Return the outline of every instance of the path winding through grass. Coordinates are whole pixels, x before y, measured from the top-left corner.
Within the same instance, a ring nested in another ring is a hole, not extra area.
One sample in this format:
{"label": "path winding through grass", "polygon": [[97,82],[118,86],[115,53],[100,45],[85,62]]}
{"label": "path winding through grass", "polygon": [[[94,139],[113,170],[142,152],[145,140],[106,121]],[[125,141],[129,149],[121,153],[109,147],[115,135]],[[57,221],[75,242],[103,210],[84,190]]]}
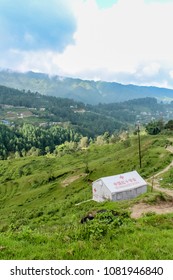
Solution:
{"label": "path winding through grass", "polygon": [[[159,192],[161,192],[169,196],[170,197],[170,201],[161,201],[157,204],[156,205],[152,205],[141,202],[137,204],[134,205],[131,209],[131,217],[135,218],[139,218],[140,217],[144,214],[149,212],[153,212],[159,214],[163,214],[172,213],[173,211],[173,190],[171,190],[163,188],[160,187],[160,181],[158,177],[166,172],[171,168],[173,167],[173,160],[168,166],[161,171],[154,175],[154,176],[147,179],[147,183],[155,190]],[[173,146],[169,146],[165,149],[170,152],[173,153]]]}

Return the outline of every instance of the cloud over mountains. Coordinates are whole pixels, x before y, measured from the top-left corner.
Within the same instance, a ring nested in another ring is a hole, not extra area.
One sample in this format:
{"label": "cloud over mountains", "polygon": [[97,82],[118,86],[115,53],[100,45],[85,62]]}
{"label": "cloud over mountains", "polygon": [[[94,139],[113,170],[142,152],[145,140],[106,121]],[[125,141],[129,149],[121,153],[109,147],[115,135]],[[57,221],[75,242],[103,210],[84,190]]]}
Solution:
{"label": "cloud over mountains", "polygon": [[108,1],[100,0],[31,0],[27,1],[19,0],[0,0],[0,37],[1,41],[0,50],[0,68],[9,68],[24,71],[30,70],[34,71],[88,79],[112,81],[123,83],[133,83],[141,85],[150,85],[163,86],[173,88],[173,58],[172,54],[173,46],[172,32],[173,20],[173,0],[112,0]]}

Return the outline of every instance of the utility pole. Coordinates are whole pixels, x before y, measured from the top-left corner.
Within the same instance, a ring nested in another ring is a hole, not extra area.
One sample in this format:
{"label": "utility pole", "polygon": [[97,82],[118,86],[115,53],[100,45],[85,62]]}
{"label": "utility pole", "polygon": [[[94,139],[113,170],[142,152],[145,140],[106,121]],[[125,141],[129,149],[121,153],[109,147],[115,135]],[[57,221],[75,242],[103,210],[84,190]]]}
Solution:
{"label": "utility pole", "polygon": [[141,169],[142,166],[141,151],[141,147],[140,134],[140,126],[139,121],[136,125],[136,129],[138,137],[138,142],[139,156],[139,163]]}
{"label": "utility pole", "polygon": [[152,178],[152,179],[151,192],[153,192],[154,184],[154,174]]}

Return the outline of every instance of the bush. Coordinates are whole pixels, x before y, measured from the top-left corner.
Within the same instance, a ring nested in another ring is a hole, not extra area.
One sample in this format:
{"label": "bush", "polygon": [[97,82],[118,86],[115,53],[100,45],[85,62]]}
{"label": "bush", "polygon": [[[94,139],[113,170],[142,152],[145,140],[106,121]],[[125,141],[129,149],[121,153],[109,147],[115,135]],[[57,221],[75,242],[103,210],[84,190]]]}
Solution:
{"label": "bush", "polygon": [[112,230],[116,230],[115,229],[120,227],[127,223],[129,223],[131,220],[128,212],[121,212],[115,211],[117,212],[111,211],[107,211],[102,213],[97,213],[94,219],[87,222],[83,228],[80,233],[83,240],[84,239],[95,239],[97,240],[101,238],[107,234],[108,233],[110,234]]}

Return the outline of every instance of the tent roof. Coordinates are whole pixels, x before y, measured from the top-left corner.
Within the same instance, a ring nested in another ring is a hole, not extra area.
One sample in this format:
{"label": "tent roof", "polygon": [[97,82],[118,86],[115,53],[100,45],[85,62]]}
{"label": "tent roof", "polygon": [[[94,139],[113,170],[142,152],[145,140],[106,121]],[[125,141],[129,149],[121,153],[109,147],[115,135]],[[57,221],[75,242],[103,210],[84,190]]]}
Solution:
{"label": "tent roof", "polygon": [[112,193],[120,192],[132,189],[137,188],[141,186],[146,186],[147,184],[143,178],[139,175],[137,171],[131,171],[133,172],[129,172],[122,174],[111,176],[101,178],[95,181],[96,182],[100,181],[100,185],[102,185],[103,182],[106,186],[111,192]]}

